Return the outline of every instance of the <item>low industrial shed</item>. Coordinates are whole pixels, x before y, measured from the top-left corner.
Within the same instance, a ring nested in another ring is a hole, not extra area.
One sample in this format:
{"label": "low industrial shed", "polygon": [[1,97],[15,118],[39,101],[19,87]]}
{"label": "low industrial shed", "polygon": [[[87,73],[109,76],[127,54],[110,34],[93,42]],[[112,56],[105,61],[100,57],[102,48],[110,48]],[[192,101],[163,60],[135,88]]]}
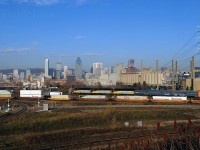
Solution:
{"label": "low industrial shed", "polygon": [[12,96],[11,92],[6,90],[0,90],[0,99],[11,98]]}
{"label": "low industrial shed", "polygon": [[40,90],[20,90],[20,98],[42,98],[43,96],[42,91]]}

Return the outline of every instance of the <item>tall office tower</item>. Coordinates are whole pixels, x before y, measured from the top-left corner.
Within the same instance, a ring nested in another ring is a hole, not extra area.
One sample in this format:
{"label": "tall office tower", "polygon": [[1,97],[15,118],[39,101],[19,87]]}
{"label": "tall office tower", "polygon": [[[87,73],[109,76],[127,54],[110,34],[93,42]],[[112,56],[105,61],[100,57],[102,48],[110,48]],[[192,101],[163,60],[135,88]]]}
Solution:
{"label": "tall office tower", "polygon": [[74,75],[74,69],[68,69],[68,70],[67,74],[70,75]]}
{"label": "tall office tower", "polygon": [[109,73],[111,73],[111,74],[116,72],[115,66],[110,66],[109,69]]}
{"label": "tall office tower", "polygon": [[55,78],[57,79],[61,79],[61,62],[57,62],[56,65],[56,69]]}
{"label": "tall office tower", "polygon": [[75,68],[75,73],[76,79],[82,79],[82,62],[79,56],[76,61]]}
{"label": "tall office tower", "polygon": [[97,62],[98,63],[93,63],[93,74],[96,76],[101,76],[101,71],[103,68],[103,63]]}
{"label": "tall office tower", "polygon": [[19,78],[21,79],[19,80],[24,80],[25,78],[25,72],[20,72]]}
{"label": "tall office tower", "polygon": [[64,79],[67,79],[68,69],[68,67],[66,66],[64,66]]}
{"label": "tall office tower", "polygon": [[13,72],[13,76],[16,80],[17,79],[19,78],[19,74],[18,69],[14,69]]}
{"label": "tall office tower", "polygon": [[0,80],[3,80],[3,73],[0,73]]}
{"label": "tall office tower", "polygon": [[128,68],[136,67],[134,65],[134,59],[130,59],[128,62]]}
{"label": "tall office tower", "polygon": [[122,75],[123,70],[125,70],[125,68],[124,64],[118,64],[117,63],[116,68],[117,81],[120,81],[121,73]]}
{"label": "tall office tower", "polygon": [[49,59],[45,59],[45,77],[48,78],[49,76]]}
{"label": "tall office tower", "polygon": [[30,80],[31,74],[31,70],[32,69],[28,68],[26,70],[26,79],[29,80]]}

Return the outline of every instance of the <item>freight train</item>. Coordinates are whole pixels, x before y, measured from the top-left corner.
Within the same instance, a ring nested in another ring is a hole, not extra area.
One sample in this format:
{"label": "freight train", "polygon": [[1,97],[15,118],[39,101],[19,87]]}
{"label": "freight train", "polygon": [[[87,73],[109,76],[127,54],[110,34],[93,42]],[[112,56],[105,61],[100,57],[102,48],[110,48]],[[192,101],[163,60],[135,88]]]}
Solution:
{"label": "freight train", "polygon": [[[29,97],[34,98],[34,97],[55,100],[57,99],[62,100],[76,100],[81,98],[100,99],[107,99],[111,100],[124,99],[141,99],[143,98],[152,99],[156,96],[165,97],[168,99],[169,97],[173,97],[175,99],[179,97],[185,97],[186,99],[190,99],[199,100],[200,98],[200,91],[184,91],[160,90],[139,90],[129,89],[109,88],[70,88],[67,95],[62,95],[62,93],[61,92],[57,92],[57,94],[52,95],[51,92],[42,92],[41,90],[20,90],[20,94],[19,98],[24,98],[22,97],[31,98]],[[39,91],[39,95],[35,95],[35,91]],[[26,94],[25,96],[21,93],[26,91],[25,95]],[[31,91],[33,92],[34,91],[34,93],[30,93]]]}
{"label": "freight train", "polygon": [[180,90],[182,91],[163,90],[142,90],[124,89],[104,88],[71,88],[69,91],[70,100],[71,99],[76,99],[81,97],[85,95],[105,95],[106,98],[115,99],[117,95],[118,96],[126,95],[127,96],[146,96],[150,98],[151,98],[154,96],[165,96],[182,97],[186,97],[189,99],[195,99],[199,100],[200,98],[200,91],[186,91]]}

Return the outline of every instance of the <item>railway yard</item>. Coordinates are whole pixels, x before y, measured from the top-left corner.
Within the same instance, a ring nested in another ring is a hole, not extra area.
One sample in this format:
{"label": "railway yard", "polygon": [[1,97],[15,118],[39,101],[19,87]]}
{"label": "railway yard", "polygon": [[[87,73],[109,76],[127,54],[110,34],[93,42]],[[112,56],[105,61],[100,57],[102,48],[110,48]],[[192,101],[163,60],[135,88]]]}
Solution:
{"label": "railway yard", "polygon": [[[117,150],[126,149],[130,150],[141,149],[164,149],[200,149],[200,104],[196,101],[170,101],[138,100],[130,101],[126,100],[122,101],[115,101],[95,99],[91,100],[81,99],[74,101],[55,101],[32,99],[13,99],[9,101],[9,111],[0,110],[0,149],[4,150],[11,149],[31,149],[40,150],[51,149],[66,150],[79,149],[88,150],[92,149],[97,150]],[[1,100],[0,105],[5,107],[8,103],[7,100]],[[48,111],[43,111],[43,104],[48,104]]]}

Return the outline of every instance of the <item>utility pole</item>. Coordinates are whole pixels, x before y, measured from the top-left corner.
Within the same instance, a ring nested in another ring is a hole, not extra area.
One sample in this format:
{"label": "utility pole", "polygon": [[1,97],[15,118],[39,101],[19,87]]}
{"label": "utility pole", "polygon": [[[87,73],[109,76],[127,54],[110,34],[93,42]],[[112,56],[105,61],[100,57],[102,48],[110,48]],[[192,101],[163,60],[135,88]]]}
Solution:
{"label": "utility pole", "polygon": [[141,85],[143,83],[144,79],[144,71],[143,73],[144,63],[142,59],[141,61]]}
{"label": "utility pole", "polygon": [[175,90],[174,85],[174,61],[172,59],[172,90],[174,91]]}
{"label": "utility pole", "polygon": [[192,83],[192,90],[195,90],[194,81],[195,83],[195,60],[193,55],[192,60],[192,80],[193,78]]}
{"label": "utility pole", "polygon": [[[175,82],[177,86],[178,83],[178,62],[176,60],[176,77]],[[175,87],[175,89],[176,89],[176,88]]]}
{"label": "utility pole", "polygon": [[190,90],[193,90],[193,63],[191,59],[190,63],[190,67],[191,77],[191,85]]}
{"label": "utility pole", "polygon": [[158,81],[159,83],[158,76],[158,60],[156,60],[156,74],[157,82],[156,80],[157,84],[157,88],[155,89],[159,90],[159,85]]}

